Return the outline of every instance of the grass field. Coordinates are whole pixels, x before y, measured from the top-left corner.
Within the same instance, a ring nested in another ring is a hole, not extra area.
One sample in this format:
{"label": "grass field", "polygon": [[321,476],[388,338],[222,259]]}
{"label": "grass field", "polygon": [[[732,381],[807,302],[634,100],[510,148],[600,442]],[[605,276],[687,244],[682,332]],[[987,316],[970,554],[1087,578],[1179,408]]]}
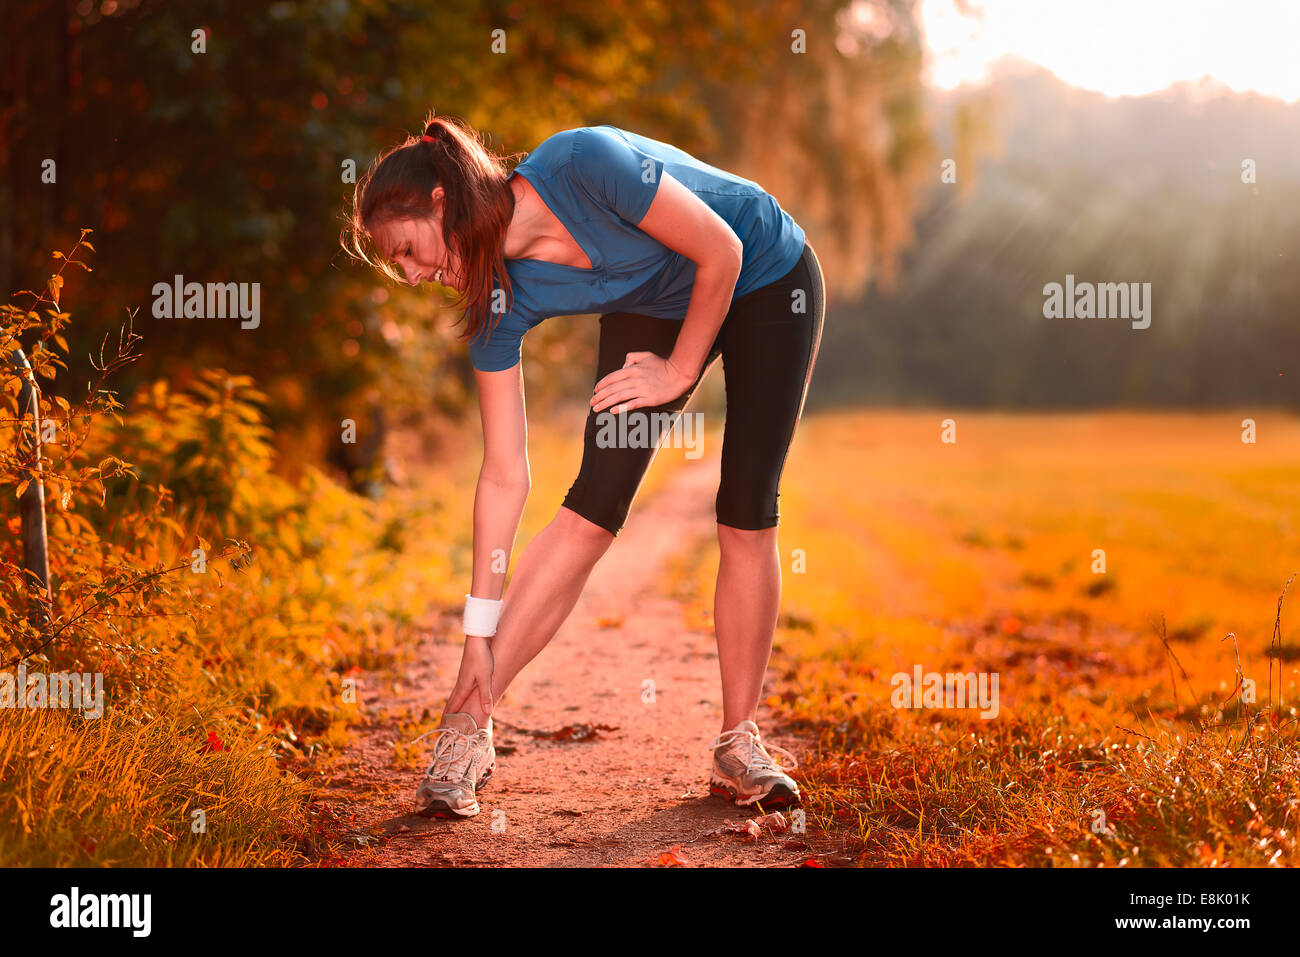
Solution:
{"label": "grass field", "polygon": [[[782,502],[783,615],[773,662],[781,677],[768,699],[787,720],[817,730],[823,756],[801,772],[811,791],[810,815],[840,830],[866,864],[1294,864],[1300,762],[1296,758],[1296,684],[1300,637],[1294,584],[1274,634],[1283,589],[1300,567],[1300,509],[1293,494],[1300,474],[1300,421],[1294,415],[1243,413],[1034,415],[957,414],[955,442],[941,442],[942,412],[861,412],[814,415],[803,422],[784,476]],[[920,665],[924,673],[998,675],[998,713],[987,720],[971,709],[893,707],[893,676]],[[708,617],[717,552],[705,551],[685,561],[673,591],[690,598],[687,615]],[[1258,442],[1243,444],[1241,421],[1256,418]]]}
{"label": "grass field", "polygon": [[[1300,519],[1292,494],[1300,469],[1300,419],[1256,412],[1259,442],[1241,443],[1241,414],[956,415],[956,443],[942,443],[939,412],[860,412],[810,415],[800,427],[782,483],[784,598],[768,700],[782,720],[815,736],[819,753],[795,773],[807,787],[807,814],[866,864],[1293,865],[1300,768],[1296,755],[1297,582],[1279,608],[1279,599],[1300,565]],[[409,459],[412,482],[367,504],[320,480],[292,490],[259,473],[260,494],[238,526],[255,539],[257,564],[215,581],[183,579],[207,610],[183,635],[173,616],[132,618],[134,634],[161,650],[123,663],[130,677],[154,659],[139,679],[141,701],[93,723],[63,713],[3,710],[0,719],[0,862],[13,865],[289,865],[332,862],[338,823],[313,801],[307,775],[348,739],[361,714],[339,694],[343,677],[399,666],[428,622],[457,605],[469,572],[477,434],[469,428],[438,452]],[[582,408],[537,422],[530,438],[533,484],[515,556],[554,514],[580,463]],[[983,719],[975,708],[893,707],[893,676],[924,673],[998,675],[997,714]],[[681,600],[688,625],[708,625],[717,546],[685,543],[674,576],[663,586]],[[636,507],[643,510],[684,457],[665,450],[648,475]],[[144,556],[176,551],[165,524],[154,523]],[[718,449],[720,416],[711,415],[705,454]],[[207,831],[194,831],[194,812],[207,815]]]}

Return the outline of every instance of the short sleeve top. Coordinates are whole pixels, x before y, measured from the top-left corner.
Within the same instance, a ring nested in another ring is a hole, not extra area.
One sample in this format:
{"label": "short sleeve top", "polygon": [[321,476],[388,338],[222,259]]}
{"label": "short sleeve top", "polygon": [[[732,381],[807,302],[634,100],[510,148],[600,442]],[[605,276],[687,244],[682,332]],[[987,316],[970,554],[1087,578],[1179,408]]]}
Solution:
{"label": "short sleeve top", "polygon": [[676,147],[608,125],[563,130],[542,141],[513,172],[525,178],[590,259],[591,269],[533,259],[506,259],[513,295],[512,308],[469,342],[472,367],[485,371],[507,370],[520,361],[522,337],[547,317],[627,311],[676,320],[686,317],[696,264],[637,227],[652,203],[665,170],[726,220],[743,244],[744,254],[733,300],[786,275],[800,258],[805,242],[804,230],[758,184],[702,162]]}

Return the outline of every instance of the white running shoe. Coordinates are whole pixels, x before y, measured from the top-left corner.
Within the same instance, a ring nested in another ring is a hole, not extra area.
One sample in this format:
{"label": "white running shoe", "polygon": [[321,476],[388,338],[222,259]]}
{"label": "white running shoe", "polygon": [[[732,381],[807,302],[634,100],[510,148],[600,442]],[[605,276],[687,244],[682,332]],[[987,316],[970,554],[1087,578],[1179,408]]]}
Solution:
{"label": "white running shoe", "polygon": [[432,760],[416,793],[417,813],[424,817],[458,818],[472,817],[480,812],[475,792],[486,783],[495,769],[495,750],[493,745],[492,718],[488,718],[486,727],[480,729],[472,715],[465,712],[444,713],[440,726],[417,739],[435,735]]}
{"label": "white running shoe", "polygon": [[[745,720],[732,729],[717,736],[709,747],[714,756],[709,789],[713,794],[731,799],[739,806],[749,806],[761,802],[764,809],[788,807],[798,805],[801,799],[798,786],[784,771],[784,766],[776,764],[762,743],[758,727],[753,721]],[[770,750],[789,758],[789,769],[797,768],[797,761],[791,753],[774,745],[769,745]]]}

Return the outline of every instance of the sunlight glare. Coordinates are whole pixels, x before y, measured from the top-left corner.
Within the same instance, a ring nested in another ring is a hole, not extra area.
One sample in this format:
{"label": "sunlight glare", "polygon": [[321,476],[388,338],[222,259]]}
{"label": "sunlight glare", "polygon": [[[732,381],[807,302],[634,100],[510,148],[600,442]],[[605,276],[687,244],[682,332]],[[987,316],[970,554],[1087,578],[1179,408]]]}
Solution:
{"label": "sunlight glare", "polygon": [[921,0],[919,15],[925,38],[927,84],[943,89],[986,82],[992,65],[1004,55],[1019,57],[1045,67],[1067,83],[1113,96],[1138,95],[1157,91],[1179,81],[1197,81],[1206,76],[1237,92],[1251,90],[1290,101],[1300,99],[1300,70],[1295,67],[1295,48],[1300,37],[1300,3],[1284,0],[969,0],[970,16],[959,11],[957,0]]}

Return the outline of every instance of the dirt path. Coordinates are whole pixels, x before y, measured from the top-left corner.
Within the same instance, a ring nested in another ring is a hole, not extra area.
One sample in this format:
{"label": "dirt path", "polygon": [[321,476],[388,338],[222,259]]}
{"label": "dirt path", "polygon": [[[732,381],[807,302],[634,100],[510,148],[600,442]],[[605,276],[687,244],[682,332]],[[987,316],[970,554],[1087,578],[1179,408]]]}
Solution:
{"label": "dirt path", "polygon": [[[688,866],[796,866],[813,857],[832,865],[831,841],[809,822],[805,834],[763,832],[756,841],[724,828],[759,816],[708,794],[709,743],[721,728],[721,695],[713,633],[687,630],[680,603],[654,593],[662,565],[677,551],[705,546],[715,534],[713,503],[719,473],[717,458],[683,466],[653,499],[638,500],[626,528],[597,567],[577,608],[552,642],[518,676],[493,714],[498,769],[480,794],[481,814],[465,821],[426,820],[410,812],[420,771],[394,766],[394,745],[412,738],[401,725],[430,709],[420,731],[434,727],[459,666],[460,640],[450,617],[438,630],[446,644],[426,638],[413,666],[397,683],[368,678],[361,692],[370,722],[327,780],[323,796],[345,819],[355,814],[357,849],[348,852],[349,863],[376,866],[650,866],[676,845]],[[783,733],[761,709],[758,720],[766,739],[803,757],[808,744]],[[577,741],[563,729],[581,725],[596,728],[596,735]],[[655,702],[642,703],[644,679],[654,681]]]}

